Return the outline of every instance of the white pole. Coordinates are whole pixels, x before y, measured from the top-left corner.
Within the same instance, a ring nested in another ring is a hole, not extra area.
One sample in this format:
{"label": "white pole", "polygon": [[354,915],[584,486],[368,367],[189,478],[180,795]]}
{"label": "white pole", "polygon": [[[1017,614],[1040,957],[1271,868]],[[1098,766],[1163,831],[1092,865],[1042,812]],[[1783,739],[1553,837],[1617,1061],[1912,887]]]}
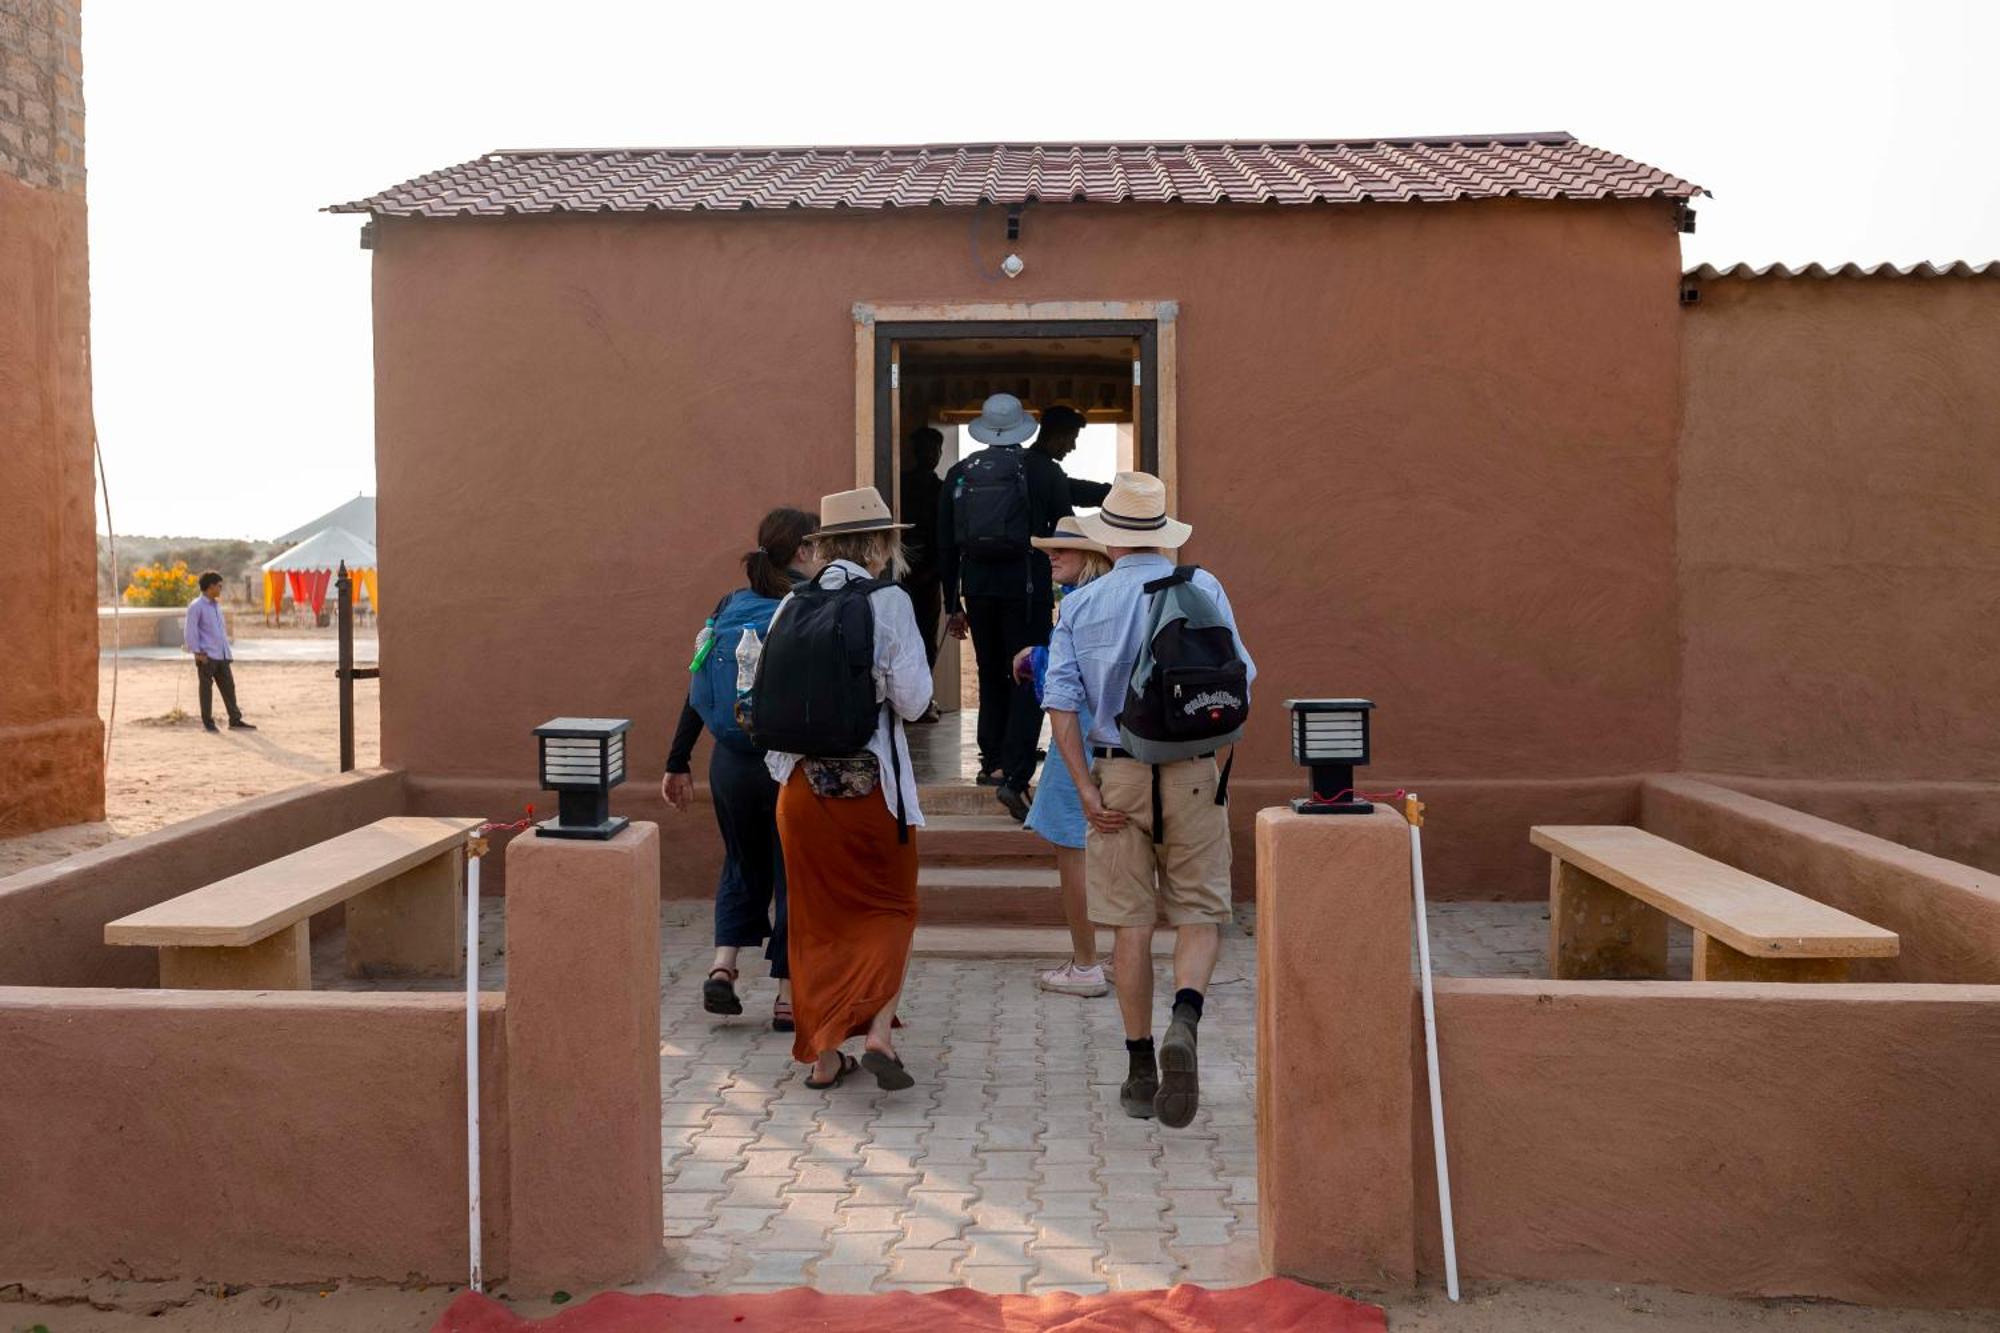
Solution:
{"label": "white pole", "polygon": [[1418,939],[1431,1120],[1448,1296],[1454,1302],[1459,1301],[1459,1284],[1446,1149],[1425,893],[1420,840],[1420,804],[1415,793],[1410,793],[1410,844],[1415,923]]}
{"label": "white pole", "polygon": [[466,949],[466,1098],[470,1290],[483,1292],[481,1201],[480,1097],[478,1000],[479,994],[479,937],[480,856],[470,855],[467,862]]}

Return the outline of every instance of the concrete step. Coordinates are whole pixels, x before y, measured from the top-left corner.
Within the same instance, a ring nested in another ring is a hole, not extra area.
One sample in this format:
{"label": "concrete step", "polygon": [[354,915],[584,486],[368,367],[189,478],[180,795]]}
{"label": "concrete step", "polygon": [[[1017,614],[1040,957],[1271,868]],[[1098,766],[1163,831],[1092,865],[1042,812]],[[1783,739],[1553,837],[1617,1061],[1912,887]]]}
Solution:
{"label": "concrete step", "polygon": [[926,785],[919,788],[919,803],[928,820],[934,815],[995,815],[1006,816],[996,797],[994,788],[967,783]]}
{"label": "concrete step", "polygon": [[[912,947],[916,956],[955,958],[1034,958],[1058,961],[1069,955],[1071,946],[1067,929],[1059,927],[988,925],[944,926],[918,925]],[[1155,958],[1172,958],[1176,935],[1165,929],[1154,936],[1151,949]],[[1113,933],[1107,929],[1099,929],[1099,952],[1109,958]]]}
{"label": "concrete step", "polygon": [[927,813],[927,823],[920,836],[920,856],[926,862],[987,862],[1026,858],[1034,859],[1046,864],[1052,863],[1053,850],[1051,844],[1025,829],[1005,813],[932,815]]}
{"label": "concrete step", "polygon": [[920,922],[939,925],[1061,926],[1063,921],[1058,874],[1052,866],[1025,865],[997,867],[920,864],[918,878]]}

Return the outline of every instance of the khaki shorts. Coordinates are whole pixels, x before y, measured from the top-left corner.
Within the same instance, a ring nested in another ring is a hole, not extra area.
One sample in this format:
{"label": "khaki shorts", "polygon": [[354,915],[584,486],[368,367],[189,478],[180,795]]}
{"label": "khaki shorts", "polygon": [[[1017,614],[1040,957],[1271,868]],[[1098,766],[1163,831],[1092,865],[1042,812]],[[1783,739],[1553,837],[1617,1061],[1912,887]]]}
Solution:
{"label": "khaki shorts", "polygon": [[1213,758],[1192,759],[1161,766],[1160,781],[1166,841],[1155,845],[1152,839],[1152,768],[1133,759],[1097,759],[1094,775],[1105,805],[1128,815],[1126,827],[1113,835],[1090,828],[1087,844],[1087,895],[1090,921],[1105,926],[1154,925],[1162,914],[1170,925],[1223,924],[1230,920],[1231,852],[1227,807],[1214,803],[1218,776]]}

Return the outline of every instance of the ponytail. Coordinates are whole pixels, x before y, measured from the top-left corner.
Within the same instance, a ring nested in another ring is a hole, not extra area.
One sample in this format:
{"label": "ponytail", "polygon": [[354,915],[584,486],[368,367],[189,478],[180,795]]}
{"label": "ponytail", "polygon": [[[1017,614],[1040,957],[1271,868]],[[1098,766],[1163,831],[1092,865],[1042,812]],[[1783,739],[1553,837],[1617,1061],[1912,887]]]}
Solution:
{"label": "ponytail", "polygon": [[818,525],[812,515],[794,508],[780,507],[769,512],[758,527],[758,547],[744,555],[743,564],[748,584],[759,596],[781,598],[791,591],[792,581],[789,570],[797,558],[800,548]]}

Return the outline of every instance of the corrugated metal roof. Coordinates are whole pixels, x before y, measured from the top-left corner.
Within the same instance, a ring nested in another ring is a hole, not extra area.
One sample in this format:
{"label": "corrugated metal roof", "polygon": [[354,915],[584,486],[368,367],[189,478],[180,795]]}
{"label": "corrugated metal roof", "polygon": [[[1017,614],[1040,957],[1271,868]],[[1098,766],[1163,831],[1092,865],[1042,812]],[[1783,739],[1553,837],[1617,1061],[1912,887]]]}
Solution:
{"label": "corrugated metal roof", "polygon": [[1351,141],[931,145],[884,147],[844,147],[504,150],[429,174],[363,199],[330,206],[328,211],[435,217],[585,212],[722,211],[999,205],[1046,203],[1290,204],[1447,201],[1484,198],[1579,199],[1689,198],[1706,191],[1688,181],[1557,133]]}
{"label": "corrugated metal roof", "polygon": [[1943,267],[1926,262],[1900,267],[1885,263],[1867,267],[1851,262],[1831,267],[1815,262],[1797,270],[1779,262],[1758,268],[1747,264],[1733,264],[1720,268],[1707,264],[1685,271],[1684,278],[1696,280],[1732,279],[1738,280],[1806,278],[1817,279],[1846,278],[1893,278],[2000,277],[2000,260],[1975,265],[1958,260]]}

